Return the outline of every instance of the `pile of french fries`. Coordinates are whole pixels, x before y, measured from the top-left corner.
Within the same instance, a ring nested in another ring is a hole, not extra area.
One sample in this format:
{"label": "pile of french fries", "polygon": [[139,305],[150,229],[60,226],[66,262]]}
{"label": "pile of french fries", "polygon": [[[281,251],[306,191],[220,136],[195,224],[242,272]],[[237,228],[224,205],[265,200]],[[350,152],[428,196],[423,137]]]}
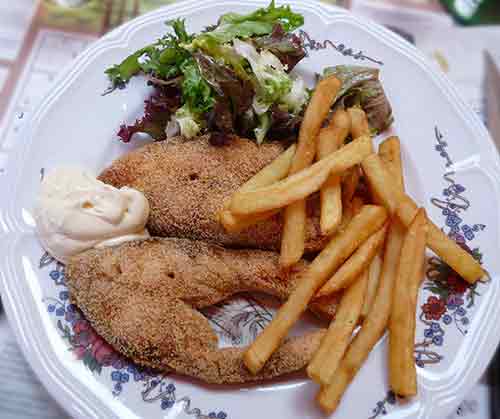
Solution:
{"label": "pile of french fries", "polygon": [[[389,334],[389,379],[391,388],[399,397],[411,397],[417,393],[416,369],[413,354],[415,335],[415,315],[419,288],[424,276],[425,246],[429,248],[468,282],[473,283],[484,276],[484,271],[476,260],[441,231],[405,192],[399,138],[391,137],[383,141],[375,153],[366,116],[361,108],[336,109],[325,127],[324,126],[341,85],[335,77],[328,77],[318,83],[304,117],[297,145],[290,148],[241,187],[224,206],[219,219],[228,231],[239,231],[283,211],[283,228],[280,263],[285,268],[291,267],[302,258],[304,251],[306,215],[306,198],[319,191],[321,209],[320,216],[321,233],[331,238],[326,246],[305,269],[296,288],[268,325],[244,354],[244,363],[252,373],[257,373],[282,343],[311,300],[343,291],[336,315],[307,369],[307,375],[321,386],[317,399],[324,412],[334,412],[345,391],[377,342],[388,328]],[[368,186],[370,198],[358,195],[357,189],[362,177]],[[362,326],[353,338],[353,333],[358,325]],[[352,141],[345,144],[350,133]]]}

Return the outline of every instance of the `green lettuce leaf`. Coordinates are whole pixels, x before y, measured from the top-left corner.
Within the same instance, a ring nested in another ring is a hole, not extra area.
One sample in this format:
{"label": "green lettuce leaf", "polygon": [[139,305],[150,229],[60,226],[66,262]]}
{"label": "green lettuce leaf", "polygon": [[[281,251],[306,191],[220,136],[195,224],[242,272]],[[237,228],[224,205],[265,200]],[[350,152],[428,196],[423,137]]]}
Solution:
{"label": "green lettuce leaf", "polygon": [[241,38],[246,39],[255,36],[261,36],[270,34],[276,24],[280,24],[286,32],[292,31],[303,25],[304,21],[303,16],[292,11],[289,5],[284,5],[277,8],[274,0],[272,0],[267,8],[262,8],[248,14],[228,13],[221,16],[217,26],[211,30],[198,35],[194,40],[192,47],[198,47],[199,42],[210,39],[222,44],[229,42],[237,38]]}
{"label": "green lettuce leaf", "polygon": [[254,95],[254,89],[251,81],[244,79],[239,79],[234,71],[230,68],[218,62],[211,57],[198,52],[194,56],[203,77],[210,85],[218,96],[228,100],[231,106],[231,112],[236,116],[246,112],[251,106]]}
{"label": "green lettuce leaf", "polygon": [[271,126],[271,118],[268,112],[265,113],[258,116],[258,125],[254,130],[254,132],[257,144],[261,144],[265,141],[267,133],[269,130]]}
{"label": "green lettuce leaf", "polygon": [[333,75],[339,79],[342,84],[337,95],[337,99],[343,97],[347,92],[356,87],[358,87],[363,83],[369,80],[378,80],[379,74],[379,70],[375,68],[346,65],[339,65],[337,66],[324,68],[323,77],[327,77]]}
{"label": "green lettuce leaf", "polygon": [[257,82],[256,96],[254,106],[255,111],[259,114],[265,113],[272,103],[279,102],[288,94],[290,93],[294,82],[286,72],[283,65],[277,57],[265,49],[259,53],[254,46],[250,43],[235,39],[233,43],[236,52],[246,59],[250,65]]}
{"label": "green lettuce leaf", "polygon": [[273,29],[272,33],[268,35],[255,38],[251,40],[259,50],[265,49],[268,50],[278,57],[284,66],[285,66],[288,73],[306,56],[306,52],[303,46],[301,39],[295,34],[286,32],[280,24],[276,24]]}
{"label": "green lettuce leaf", "polygon": [[381,133],[391,125],[393,120],[392,108],[386,96],[379,78],[379,70],[374,68],[358,66],[339,65],[339,66],[324,68],[323,77],[334,75],[343,83],[337,95],[335,106],[341,106],[345,107],[354,106],[359,106],[364,110],[367,115],[370,127],[376,133]]}
{"label": "green lettuce leaf", "polygon": [[196,115],[195,115],[187,105],[185,105],[178,109],[173,118],[174,121],[179,125],[180,133],[187,138],[191,138],[197,135],[201,131],[201,126]]}
{"label": "green lettuce leaf", "polygon": [[185,26],[185,19],[177,18],[179,19],[173,19],[169,21],[166,22],[167,26],[171,26],[174,31],[174,33],[178,41],[182,43],[190,42],[193,38],[193,36],[189,34],[188,33]]}
{"label": "green lettuce leaf", "polygon": [[192,57],[183,63],[181,67],[181,71],[183,75],[182,86],[182,95],[183,101],[187,106],[191,113],[201,115],[211,110],[215,101],[213,92],[210,86],[202,76],[197,63]]}
{"label": "green lettuce leaf", "polygon": [[190,57],[190,53],[180,46],[182,43],[192,42],[193,36],[187,33],[184,20],[179,19],[166,22],[166,25],[173,29],[173,33],[165,35],[154,43],[140,49],[123,60],[120,64],[112,66],[105,70],[111,83],[108,93],[118,87],[122,89],[132,77],[142,72],[159,78],[166,79],[177,76],[181,73],[181,64]]}
{"label": "green lettuce leaf", "polygon": [[238,77],[244,80],[250,80],[251,78],[245,68],[245,61],[243,57],[236,53],[236,51],[231,46],[220,44],[212,39],[209,38],[198,41],[197,45],[199,49],[209,56],[218,61],[222,61],[226,65],[232,68],[232,70],[236,73]]}
{"label": "green lettuce leaf", "polygon": [[278,23],[282,25],[283,29],[287,32],[292,31],[303,25],[304,21],[303,16],[297,13],[294,13],[289,5],[284,5],[276,8],[275,0],[272,0],[267,8],[261,8],[249,14],[228,13],[221,16],[219,20],[219,26],[223,24],[238,24],[246,22],[258,22],[267,23],[272,25],[271,30],[274,25]]}

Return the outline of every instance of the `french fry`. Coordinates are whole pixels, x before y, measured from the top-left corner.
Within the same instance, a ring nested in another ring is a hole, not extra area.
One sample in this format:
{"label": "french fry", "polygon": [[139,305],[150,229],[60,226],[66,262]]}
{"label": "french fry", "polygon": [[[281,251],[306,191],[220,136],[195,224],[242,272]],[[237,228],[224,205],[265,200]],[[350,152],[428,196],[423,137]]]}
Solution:
{"label": "french fry", "polygon": [[321,385],[325,385],[329,384],[351,340],[352,333],[357,325],[361,312],[367,288],[368,277],[365,275],[347,288],[343,295],[338,309],[326,333],[321,342],[320,346],[313,357],[307,368],[307,373],[310,378]]}
{"label": "french fry", "polygon": [[367,116],[365,112],[361,108],[357,107],[350,107],[347,111],[351,119],[351,135],[353,139],[357,138],[364,135],[370,135],[370,130]]}
{"label": "french fry", "polygon": [[320,297],[328,295],[350,286],[368,267],[384,242],[387,230],[387,226],[385,226],[375,233],[362,244],[322,287],[316,295],[316,297]]}
{"label": "french fry", "polygon": [[337,229],[337,233],[344,232],[347,227],[352,219],[354,215],[358,213],[363,205],[363,200],[359,197],[355,196],[352,201],[347,203],[343,206],[343,210],[342,219],[340,224]]}
{"label": "french fry", "polygon": [[[340,182],[341,178],[340,175],[331,175],[322,187],[320,193],[321,210],[320,215],[320,228],[323,235],[331,235],[341,222],[342,216],[342,199]],[[347,112],[339,109],[334,114],[330,126],[321,130],[318,136],[317,155],[319,161],[336,150],[343,145],[345,139],[350,129],[350,119]]]}
{"label": "french fry", "polygon": [[379,154],[381,159],[384,163],[386,167],[389,171],[395,178],[398,189],[403,194],[405,190],[403,175],[403,171],[401,155],[401,147],[399,138],[396,136],[391,136],[382,142],[379,146]]}
{"label": "french fry", "polygon": [[301,280],[287,301],[280,309],[269,325],[265,328],[244,354],[243,360],[248,369],[255,374],[260,370],[285,337],[290,329],[307,307],[308,303],[327,279],[369,236],[382,227],[387,218],[387,211],[382,207],[370,205],[365,205],[357,215],[353,217],[349,225],[344,232],[336,235],[306,269]]}
{"label": "french fry", "polygon": [[[269,164],[262,169],[239,188],[239,191],[251,190],[260,187],[264,187],[272,184],[286,177],[288,174],[296,148],[295,143]],[[224,206],[218,215],[219,221],[228,232],[237,232],[242,230],[267,219],[273,216],[278,211],[271,211],[245,217],[235,215],[229,210],[230,204],[230,199],[224,203]]]}
{"label": "french fry", "polygon": [[[407,195],[399,191],[394,178],[390,174],[377,154],[369,155],[362,163],[362,166],[376,202],[386,207],[392,215],[398,208],[397,215],[406,227],[411,223],[417,211],[417,206],[413,200]],[[474,283],[478,280],[484,277],[485,274],[479,263],[467,252],[451,239],[435,225],[432,221],[428,220],[427,246],[431,249],[448,265],[459,274],[462,278],[470,283]]]}
{"label": "french fry", "polygon": [[416,307],[419,288],[424,276],[424,268],[426,235],[427,225],[425,211],[421,208],[410,226],[405,236],[401,252],[396,284],[394,292],[393,303],[389,324],[389,378],[391,389],[399,396],[408,397],[416,395],[417,391],[416,368],[414,358],[415,331],[416,323]]}
{"label": "french fry", "polygon": [[[397,188],[399,193],[404,193],[405,189],[400,145],[400,141],[398,137],[392,136],[383,141],[379,146],[379,154],[387,169],[396,180]],[[382,252],[379,252],[374,258],[370,265],[368,286],[365,301],[362,312],[362,317],[366,317],[370,310],[375,296],[382,267]]]}
{"label": "french fry", "polygon": [[341,148],[324,159],[297,173],[272,185],[262,188],[235,193],[232,198],[230,208],[234,214],[246,215],[263,212],[284,207],[291,203],[305,198],[311,194],[318,191],[330,174],[337,174],[358,163],[373,152],[371,139],[367,136],[363,136]]}
{"label": "french fry", "polygon": [[396,208],[398,217],[400,217],[400,221],[406,226],[409,226],[414,219],[418,210],[417,204],[407,195],[403,195],[400,200],[397,204]]}
{"label": "french fry", "polygon": [[363,198],[355,196],[352,200],[350,206],[351,204],[353,216],[359,213],[361,210],[364,204]]}
{"label": "french fry", "polygon": [[284,268],[289,268],[299,261],[303,254],[305,246],[306,216],[306,202],[303,198],[291,203],[284,209],[283,216],[283,222],[281,244],[279,263]]}
{"label": "french fry", "polygon": [[351,168],[345,172],[345,174],[342,178],[342,200],[344,203],[350,201],[354,195],[358,186],[360,179],[360,172],[359,167],[360,166],[356,165]]}
{"label": "french fry", "polygon": [[324,411],[330,413],[336,409],[343,394],[367,358],[373,348],[383,334],[387,326],[391,310],[394,285],[396,280],[401,248],[404,236],[404,229],[401,223],[395,217],[391,220],[387,239],[385,244],[383,262],[378,289],[372,306],[368,316],[366,316],[359,331],[353,340],[335,373],[334,378],[328,386],[323,386],[317,397],[318,402]]}
{"label": "french fry", "polygon": [[[292,203],[305,198],[318,190],[327,179],[329,175],[329,167],[325,164],[333,157],[344,150],[341,149],[328,158],[317,163],[308,168],[270,186],[248,191],[238,192],[233,195],[231,202],[230,209],[234,214],[243,215],[255,214],[275,209],[282,208]],[[360,156],[349,155],[344,164],[350,164],[353,159],[357,160]]]}
{"label": "french fry", "polygon": [[[348,109],[347,112],[351,119],[351,127],[350,132],[353,140],[365,135],[370,136],[370,131],[366,114],[361,108],[354,107]],[[351,200],[358,186],[361,176],[359,167],[356,165],[348,170],[343,177],[342,182],[342,196],[343,202],[347,202]]]}
{"label": "french fry", "polygon": [[361,314],[361,317],[364,318],[368,315],[373,304],[376,294],[380,278],[380,275],[382,267],[382,253],[379,251],[374,257],[371,262],[367,270],[368,276],[368,282],[366,295]]}
{"label": "french fry", "polygon": [[373,154],[364,159],[361,165],[369,186],[373,199],[377,204],[385,206],[391,214],[394,214],[404,194],[400,193],[393,178],[382,161],[379,155]]}
{"label": "french fry", "polygon": [[[395,216],[391,219],[383,253],[382,265],[375,297],[371,305],[366,297],[362,313],[364,319],[360,330],[353,340],[335,374],[335,379],[327,386],[323,387],[317,397],[320,406],[327,412],[332,412],[336,409],[343,394],[367,358],[373,348],[382,335],[388,323],[391,312],[394,286],[397,276],[401,251],[405,230],[401,222]],[[392,175],[399,178],[403,184],[403,175],[400,167],[394,166]],[[376,271],[375,267],[370,266],[370,270]],[[376,276],[376,272],[369,272]],[[377,264],[373,260],[372,265]],[[403,192],[404,188],[399,190]]]}
{"label": "french fry", "polygon": [[263,168],[243,184],[239,189],[239,191],[245,191],[267,186],[272,184],[284,178],[288,175],[297,147],[294,143],[269,164]]}
{"label": "french fry", "polygon": [[427,236],[428,246],[447,264],[452,268],[464,279],[470,283],[474,283],[478,280],[484,278],[485,274],[480,264],[467,252],[454,241],[450,239],[447,235],[432,222],[428,222],[429,226]]}
{"label": "french fry", "polygon": [[[300,127],[297,150],[293,159],[289,174],[292,175],[303,170],[312,164],[316,151],[316,138],[319,133],[322,124],[327,116],[341,86],[341,82],[333,76],[321,80],[317,85],[307,108],[305,112],[304,119]],[[300,260],[304,251],[305,237],[306,209],[305,196],[284,209],[283,218],[282,243],[281,247],[280,264],[284,267],[289,267]]]}
{"label": "french fry", "polygon": [[224,209],[219,214],[219,221],[223,226],[227,232],[231,233],[235,233],[244,230],[249,227],[264,221],[270,218],[279,212],[279,210],[274,210],[256,214],[252,214],[247,216],[237,216],[231,213],[230,210]]}
{"label": "french fry", "polygon": [[292,162],[289,174],[293,174],[309,166],[313,160],[316,152],[316,138],[321,128],[322,123],[326,118],[335,99],[341,83],[336,77],[332,76],[321,80],[317,85],[305,112],[304,118],[300,128],[297,149]]}
{"label": "french fry", "polygon": [[322,234],[328,236],[335,232],[342,219],[342,199],[340,179],[340,175],[331,175],[323,185],[320,191],[320,201],[321,205],[320,220],[320,229]]}
{"label": "french fry", "polygon": [[[448,265],[460,275],[465,280],[470,283],[474,283],[483,278],[485,274],[480,264],[467,252],[454,241],[447,236],[440,228],[435,225],[432,221],[428,220],[427,245],[432,250]],[[416,204],[410,197],[405,196],[399,207],[397,214],[404,224],[408,227],[411,215],[415,213]]]}

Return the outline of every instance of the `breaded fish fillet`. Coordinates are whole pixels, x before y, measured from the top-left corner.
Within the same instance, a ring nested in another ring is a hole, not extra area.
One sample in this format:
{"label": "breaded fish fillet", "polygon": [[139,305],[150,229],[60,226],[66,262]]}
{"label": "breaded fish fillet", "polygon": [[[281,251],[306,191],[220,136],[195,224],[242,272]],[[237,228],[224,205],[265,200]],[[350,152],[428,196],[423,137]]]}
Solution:
{"label": "breaded fish fillet", "polygon": [[[151,212],[147,228],[153,236],[185,238],[208,241],[226,246],[278,250],[280,246],[282,228],[280,215],[238,233],[227,233],[217,220],[217,214],[226,199],[242,184],[285,150],[280,143],[270,143],[257,146],[253,141],[236,138],[227,145],[221,146],[214,146],[209,143],[207,135],[191,140],[186,140],[180,137],[168,141],[149,144],[125,155],[117,160],[101,174],[100,179],[117,187],[130,186],[143,192],[149,201]],[[309,219],[306,229],[306,251],[320,250],[326,243],[326,238],[321,236],[319,224],[319,211],[316,200],[311,200],[309,207]]]}
{"label": "breaded fish fillet", "polygon": [[[66,279],[71,297],[94,327],[113,347],[139,364],[163,370],[173,370],[181,374],[198,378],[209,383],[237,383],[270,378],[305,368],[319,344],[324,330],[287,340],[256,377],[245,368],[242,359],[244,348],[218,348],[218,340],[207,319],[197,310],[217,303],[236,293],[246,291],[259,291],[284,299],[288,296],[300,277],[298,270],[286,273],[279,268],[278,253],[256,250],[232,250],[198,241],[166,238],[127,243],[118,247],[88,251],[71,259],[66,268]],[[311,307],[315,312],[331,318],[335,311],[338,296],[332,296]]]}

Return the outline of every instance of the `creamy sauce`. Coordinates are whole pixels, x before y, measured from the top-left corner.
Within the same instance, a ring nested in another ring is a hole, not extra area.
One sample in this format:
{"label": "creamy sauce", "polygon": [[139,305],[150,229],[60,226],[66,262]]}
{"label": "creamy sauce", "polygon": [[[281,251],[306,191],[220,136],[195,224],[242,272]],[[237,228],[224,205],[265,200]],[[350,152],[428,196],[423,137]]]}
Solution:
{"label": "creamy sauce", "polygon": [[34,213],[37,231],[40,240],[45,249],[55,258],[64,263],[72,256],[94,247],[116,246],[127,241],[149,238],[149,234],[145,228],[149,214],[149,204],[142,193],[132,188],[124,187],[119,189],[97,180],[95,176],[80,168],[72,167],[61,167],[50,172],[43,180],[38,203]]}

